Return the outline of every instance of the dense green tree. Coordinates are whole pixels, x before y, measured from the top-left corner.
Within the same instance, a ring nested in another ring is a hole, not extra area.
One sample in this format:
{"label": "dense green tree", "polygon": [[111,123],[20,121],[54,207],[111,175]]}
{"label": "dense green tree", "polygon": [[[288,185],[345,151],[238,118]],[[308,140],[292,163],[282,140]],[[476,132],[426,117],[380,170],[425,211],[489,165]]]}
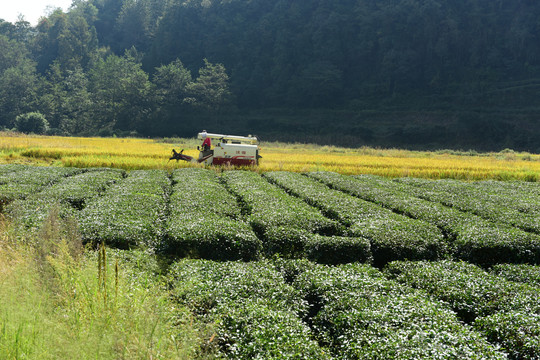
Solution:
{"label": "dense green tree", "polygon": [[91,95],[88,89],[88,80],[82,68],[78,67],[72,70],[62,70],[58,63],[54,63],[50,68],[47,74],[47,78],[43,85],[42,93],[40,101],[42,111],[46,116],[51,126],[51,131],[55,131],[60,133],[73,135],[78,134],[91,134],[94,130],[92,116],[92,104]]}
{"label": "dense green tree", "polygon": [[141,64],[137,62],[132,52],[126,51],[125,55],[121,57],[114,55],[109,55],[105,60],[98,60],[90,70],[89,83],[89,88],[92,95],[93,113],[96,129],[114,128],[126,131],[136,131],[142,126],[147,117],[151,113],[153,104],[152,87],[148,74],[141,69]]}
{"label": "dense green tree", "polygon": [[0,125],[9,128],[13,127],[16,116],[31,111],[39,106],[37,92],[40,80],[36,70],[35,63],[26,58],[24,58],[14,66],[8,68],[0,73]]}
{"label": "dense green tree", "polygon": [[[53,8],[34,29],[22,18],[13,24],[0,20],[0,80],[5,86],[0,89],[0,125],[12,128],[15,117],[24,112],[41,111],[54,129],[70,133],[91,133],[100,130],[138,131],[148,135],[187,134],[203,120],[220,127],[215,119],[229,117],[228,125],[238,128],[251,127],[279,134],[301,128],[313,135],[334,139],[344,129],[351,129],[378,143],[405,146],[406,142],[444,141],[452,146],[474,143],[477,130],[484,127],[492,133],[488,146],[519,144],[520,148],[535,149],[539,146],[530,133],[540,132],[536,103],[540,90],[540,3],[532,1],[442,0],[75,0],[68,12]],[[395,111],[413,114],[428,111],[424,124],[410,123],[411,117],[391,114]],[[213,60],[217,66],[206,61],[201,70],[201,59]],[[336,121],[327,121],[326,116],[336,116]],[[37,74],[32,61],[37,63]]]}
{"label": "dense green tree", "polygon": [[181,61],[178,59],[168,64],[160,66],[154,70],[153,83],[155,87],[155,95],[156,107],[148,125],[145,130],[148,133],[153,135],[161,133],[170,133],[172,129],[176,129],[186,121],[186,117],[190,110],[184,100],[187,95],[187,87],[192,81],[191,72],[184,67]]}
{"label": "dense green tree", "polygon": [[231,103],[231,93],[228,88],[228,82],[229,78],[225,68],[222,64],[212,64],[206,59],[204,59],[205,66],[199,70],[199,75],[195,81],[188,84],[187,89],[188,97],[185,98],[184,101],[194,106],[204,108],[214,113],[218,113],[222,108]]}
{"label": "dense green tree", "polygon": [[38,112],[31,112],[29,113],[21,114],[16,117],[15,122],[15,128],[19,131],[25,133],[45,134],[49,128],[49,124],[44,115]]}

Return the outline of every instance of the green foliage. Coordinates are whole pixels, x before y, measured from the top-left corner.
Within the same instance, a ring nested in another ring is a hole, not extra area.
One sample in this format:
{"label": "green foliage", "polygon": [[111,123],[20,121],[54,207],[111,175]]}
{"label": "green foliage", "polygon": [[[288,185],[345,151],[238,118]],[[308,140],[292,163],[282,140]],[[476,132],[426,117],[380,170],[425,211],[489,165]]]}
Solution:
{"label": "green foliage", "polygon": [[218,112],[221,108],[229,103],[231,99],[231,94],[228,88],[228,82],[229,78],[222,64],[212,64],[206,59],[204,59],[205,66],[199,70],[199,75],[195,81],[188,84],[186,88],[188,96],[184,101],[197,106],[202,106],[214,112]]}
{"label": "green foliage", "polygon": [[219,182],[217,175],[213,171],[195,168],[175,170],[173,174],[173,189],[170,199],[170,208],[167,223],[167,234],[166,245],[167,251],[179,255],[224,260],[235,260],[240,259],[249,260],[256,259],[259,255],[262,245],[247,223],[240,218],[240,209],[235,198]]}
{"label": "green foliage", "polygon": [[183,260],[173,264],[170,274],[173,295],[179,304],[186,306],[199,315],[200,320],[215,324],[216,333],[212,344],[225,358],[242,359],[262,358],[267,359],[329,359],[330,357],[311,337],[311,330],[299,319],[298,314],[306,311],[306,305],[298,295],[297,291],[285,282],[281,274],[268,262],[227,262],[223,263],[198,260]]}
{"label": "green foliage", "polygon": [[284,172],[273,172],[263,175],[288,191],[320,209],[327,216],[337,220],[346,225],[351,236],[367,238],[371,241],[371,250],[376,264],[382,265],[389,261],[400,259],[438,259],[447,252],[447,246],[440,231],[432,225],[396,214],[375,204],[350,196],[338,191],[330,189],[319,182],[299,174]]}
{"label": "green foliage", "polygon": [[281,226],[269,228],[264,234],[265,244],[265,250],[268,255],[276,254],[276,253],[288,258],[306,258],[312,261],[325,264],[338,264],[352,262],[372,262],[371,246],[368,239],[359,237],[329,236],[314,234],[304,230]]}
{"label": "green foliage", "polygon": [[18,115],[15,120],[15,128],[19,131],[25,133],[43,134],[47,132],[49,125],[48,121],[45,119],[44,115],[38,112],[30,112],[22,115]]}
{"label": "green foliage", "polygon": [[27,58],[23,58],[20,62],[0,73],[0,124],[8,128],[13,128],[17,116],[34,111],[38,104],[38,83],[39,79],[35,69],[35,64]]}
{"label": "green foliage", "polygon": [[511,311],[509,312],[501,312],[476,320],[474,324],[475,328],[483,332],[489,341],[493,343],[499,343],[509,354],[510,358],[515,359],[537,359],[540,355],[540,314],[532,314],[526,311]]}
{"label": "green foliage", "polygon": [[153,88],[147,73],[143,71],[133,52],[127,51],[124,56],[109,55],[103,60],[99,60],[95,63],[90,71],[89,80],[89,88],[92,94],[94,108],[94,112],[97,116],[96,128],[110,123],[114,127],[123,130],[139,130],[152,106],[152,92]]}
{"label": "green foliage", "polygon": [[540,356],[538,340],[539,329],[538,324],[538,319],[540,312],[540,302],[538,298],[538,286],[524,284],[506,280],[500,276],[489,274],[472,264],[445,261],[437,263],[417,262],[397,262],[389,264],[386,270],[387,274],[398,281],[413,287],[423,289],[436,298],[448,303],[459,315],[463,319],[467,321],[473,321],[474,328],[484,333],[488,340],[500,344],[514,359],[532,359]]}
{"label": "green foliage", "polygon": [[315,209],[302,201],[288,195],[282,190],[268,182],[258,174],[246,171],[228,171],[223,173],[222,177],[228,189],[238,197],[244,211],[248,216],[249,221],[256,233],[262,235],[271,228],[280,227],[305,230],[310,232],[330,235],[340,233],[341,227],[336,221],[328,219]]}
{"label": "green foliage", "polygon": [[352,264],[335,267],[320,266],[308,268],[296,278],[293,285],[300,290],[311,306],[310,321],[320,343],[326,344],[336,356],[342,358],[383,359],[452,359],[457,357],[475,359],[504,359],[505,355],[485,341],[481,336],[459,322],[454,313],[422,292],[405,287],[384,278],[382,274],[373,268],[365,265]]}
{"label": "green foliage", "polygon": [[105,169],[97,169],[63,178],[56,183],[43,189],[42,191],[29,195],[23,200],[18,200],[13,202],[7,207],[6,212],[11,215],[15,222],[20,225],[35,232],[41,228],[45,219],[49,216],[49,212],[56,211],[61,218],[72,217],[76,216],[75,210],[81,210],[88,201],[102,193],[106,188],[115,182],[119,181],[122,177],[122,172],[117,170]]}
{"label": "green foliage", "polygon": [[[518,184],[511,192],[507,186],[504,194],[498,194],[494,188],[488,192],[474,185],[454,180],[446,180],[430,181],[401,179],[402,183],[414,185],[410,191],[419,197],[444,204],[466,212],[470,212],[490,221],[499,222],[520,228],[524,230],[540,234],[540,218],[538,213],[521,211],[525,209],[536,208],[540,207],[540,199],[536,193],[531,193],[531,189],[523,194]],[[535,190],[538,191],[538,185]]]}
{"label": "green foliage", "polygon": [[540,266],[536,265],[522,264],[498,264],[489,269],[491,273],[497,276],[501,276],[507,280],[526,283],[531,285],[540,287]]}
{"label": "green foliage", "polygon": [[491,223],[481,223],[469,223],[459,230],[459,234],[454,243],[457,249],[457,257],[465,260],[485,266],[488,266],[503,262],[518,263],[531,263],[540,264],[540,236],[522,231],[503,224]]}
{"label": "green foliage", "polygon": [[157,246],[163,235],[163,224],[165,220],[166,204],[166,199],[170,192],[170,180],[164,171],[152,170],[148,171],[132,171],[127,178],[111,186],[102,197],[94,198],[78,215],[81,233],[84,241],[96,244],[103,242],[114,247],[125,248],[142,245],[152,248]]}
{"label": "green foliage", "polygon": [[537,296],[538,288],[527,284],[508,281],[501,277],[487,273],[477,266],[463,262],[444,261],[431,263],[423,261],[421,262],[394,262],[388,265],[386,272],[393,278],[412,287],[423,289],[435,297],[450,304],[453,309],[466,321],[470,321],[482,316],[490,315],[500,311],[526,310],[532,313],[540,313],[540,301]]}
{"label": "green foliage", "polygon": [[0,209],[12,201],[18,199],[23,199],[42,190],[45,187],[53,184],[60,180],[65,176],[69,176],[82,171],[80,169],[68,168],[46,167],[39,167],[19,165],[2,165],[0,168],[7,171],[0,171]]}
{"label": "green foliage", "polygon": [[[351,177],[329,172],[313,172],[308,175],[330,186],[360,198],[376,203],[400,213],[416,219],[421,219],[442,229],[448,238],[452,240],[452,253],[457,257],[472,262],[487,266],[503,262],[514,262],[518,263],[527,262],[538,263],[540,259],[540,239],[537,234],[532,234],[499,222],[492,222],[471,213],[462,211],[454,207],[450,207],[427,199],[429,193],[418,186],[408,186],[403,184],[429,184],[433,181],[411,178],[405,178],[395,181],[367,175]],[[498,205],[504,212],[504,204]]]}

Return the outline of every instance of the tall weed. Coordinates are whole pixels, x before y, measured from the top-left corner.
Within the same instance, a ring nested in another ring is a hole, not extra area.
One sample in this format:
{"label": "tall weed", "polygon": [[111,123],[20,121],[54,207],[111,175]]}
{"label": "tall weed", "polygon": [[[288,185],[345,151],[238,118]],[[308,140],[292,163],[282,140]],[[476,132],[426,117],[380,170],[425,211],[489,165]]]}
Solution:
{"label": "tall weed", "polygon": [[158,267],[154,257],[142,251],[134,252],[113,251],[104,247],[97,251],[89,250],[84,251],[74,222],[62,220],[52,211],[39,234],[21,243],[21,234],[15,234],[5,219],[0,220],[0,359],[194,359],[200,339],[189,312],[172,304],[155,271]]}

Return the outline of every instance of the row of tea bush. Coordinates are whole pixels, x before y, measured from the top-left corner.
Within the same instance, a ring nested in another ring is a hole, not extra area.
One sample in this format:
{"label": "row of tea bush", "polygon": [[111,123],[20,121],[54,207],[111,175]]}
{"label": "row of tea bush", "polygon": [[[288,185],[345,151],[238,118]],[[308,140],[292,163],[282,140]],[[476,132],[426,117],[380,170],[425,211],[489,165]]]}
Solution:
{"label": "row of tea bush", "polygon": [[390,261],[398,259],[439,259],[448,253],[447,245],[440,230],[435,226],[428,223],[397,214],[374,203],[360,199],[332,189],[321,183],[300,174],[287,172],[271,172],[263,175],[268,179],[286,190],[293,195],[320,209],[326,216],[336,220],[345,225],[350,236],[369,239],[375,263],[380,266]]}
{"label": "row of tea bush", "polygon": [[382,272],[365,264],[351,264],[335,266],[319,265],[303,260],[283,260],[251,262],[215,262],[183,259],[171,267],[169,281],[173,297],[180,306],[188,307],[200,321],[211,326],[209,346],[221,357],[235,359],[465,359],[506,359],[506,354],[497,347],[492,345],[477,331],[462,323],[451,309],[443,303],[433,299],[425,292],[386,278]]}
{"label": "row of tea bush", "polygon": [[415,193],[410,191],[411,187],[397,182],[373,176],[360,176],[352,177],[330,172],[314,172],[307,175],[333,188],[374,203],[406,216],[425,221],[440,228],[450,241],[451,251],[455,257],[486,266],[503,262],[526,263],[540,263],[540,236],[516,228],[504,223],[489,221],[471,213],[418,197]]}
{"label": "row of tea bush", "polygon": [[[466,322],[471,323],[475,329],[483,333],[489,341],[500,344],[510,355],[511,359],[538,359],[540,354],[540,288],[537,281],[540,277],[540,268],[523,265],[502,265],[493,268],[490,273],[470,263],[449,261],[433,262],[406,262],[398,261],[388,265],[385,270],[389,277],[405,285],[425,291],[435,298],[445,302]],[[529,280],[523,273],[531,275],[537,280]]]}

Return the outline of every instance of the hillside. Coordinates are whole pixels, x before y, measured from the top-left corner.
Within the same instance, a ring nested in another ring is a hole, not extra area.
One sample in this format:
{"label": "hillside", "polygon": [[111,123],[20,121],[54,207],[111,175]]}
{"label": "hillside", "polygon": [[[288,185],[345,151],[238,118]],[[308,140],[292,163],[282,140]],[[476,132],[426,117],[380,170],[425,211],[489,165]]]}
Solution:
{"label": "hillside", "polygon": [[540,4],[532,1],[440,0],[384,1],[246,0],[167,0],[89,0],[75,1],[70,12],[52,11],[34,29],[22,21],[12,24],[0,20],[0,43],[5,51],[0,60],[0,126],[12,129],[18,115],[33,111],[42,112],[54,134],[86,135],[137,134],[147,136],[190,136],[204,127],[218,132],[252,132],[268,140],[304,141],[351,146],[389,146],[418,149],[454,148],[496,151],[508,148],[540,153],[537,97],[540,92],[540,26],[536,20],[540,14]]}

